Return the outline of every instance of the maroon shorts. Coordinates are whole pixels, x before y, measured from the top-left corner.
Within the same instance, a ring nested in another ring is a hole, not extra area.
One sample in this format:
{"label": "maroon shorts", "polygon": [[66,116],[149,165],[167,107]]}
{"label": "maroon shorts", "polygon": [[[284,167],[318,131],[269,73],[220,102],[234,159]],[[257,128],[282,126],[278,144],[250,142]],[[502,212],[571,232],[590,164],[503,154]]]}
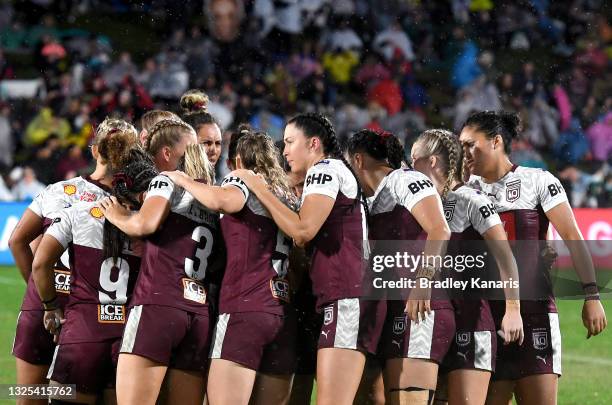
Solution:
{"label": "maroon shorts", "polygon": [[57,345],[47,378],[63,384],[76,384],[77,391],[89,394],[101,394],[104,389],[115,387],[116,370],[120,338],[101,342],[85,343],[73,343]]}
{"label": "maroon shorts", "polygon": [[44,327],[43,321],[44,311],[40,310],[24,310],[19,313],[17,321],[16,332],[12,352],[14,356],[31,364],[44,365],[49,365],[51,364],[55,348],[53,341],[53,337]]}
{"label": "maroon shorts", "polygon": [[148,358],[156,362],[172,368],[197,371],[203,371],[207,369],[211,338],[211,318],[207,315],[199,314],[172,307],[151,304],[149,305],[138,305],[131,308],[124,332],[120,352],[133,354]]}
{"label": "maroon shorts", "polygon": [[221,359],[234,362],[256,371],[268,374],[294,374],[296,361],[295,348],[296,325],[294,316],[284,316],[261,312],[243,312],[241,313],[228,313],[220,314],[215,328],[213,345],[210,355],[210,359]]}
{"label": "maroon shorts", "polygon": [[368,353],[375,354],[382,333],[386,308],[386,301],[361,300],[357,298],[347,298],[336,301],[324,306],[323,315],[323,323],[319,337],[318,348],[341,348],[357,350]]}
{"label": "maroon shorts", "polygon": [[558,315],[557,313],[541,313],[537,314],[522,314],[524,331],[524,343],[520,346],[515,342],[504,347],[502,339],[498,336],[497,353],[497,366],[492,380],[515,380],[532,375],[543,374],[554,374],[561,375],[561,338]]}
{"label": "maroon shorts", "polygon": [[461,369],[473,369],[493,372],[495,369],[495,358],[497,343],[496,331],[471,331],[457,330],[455,337],[447,354],[444,359],[444,371],[451,371]]}
{"label": "maroon shorts", "polygon": [[459,300],[453,302],[455,309],[456,333],[450,348],[443,362],[443,372],[461,369],[477,369],[491,372],[495,370],[495,365],[497,342],[496,330],[488,301],[482,300],[467,301]]}
{"label": "maroon shorts", "polygon": [[454,311],[450,309],[442,309],[432,310],[425,320],[418,323],[411,322],[404,310],[406,304],[402,301],[389,301],[387,314],[380,349],[385,359],[398,358],[410,358],[430,360],[441,364],[450,347],[455,335],[455,324]]}

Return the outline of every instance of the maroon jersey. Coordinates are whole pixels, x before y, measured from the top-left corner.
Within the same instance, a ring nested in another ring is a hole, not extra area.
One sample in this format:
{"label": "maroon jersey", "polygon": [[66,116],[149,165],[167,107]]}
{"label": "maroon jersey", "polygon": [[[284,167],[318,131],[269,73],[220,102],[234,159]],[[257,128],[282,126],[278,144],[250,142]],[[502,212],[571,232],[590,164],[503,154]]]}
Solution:
{"label": "maroon jersey", "polygon": [[291,243],[287,236],[279,230],[270,215],[255,196],[250,194],[245,184],[239,178],[229,175],[222,182],[222,187],[238,187],[242,192],[246,203],[239,213],[222,215],[221,225],[227,251],[227,262],[221,288],[219,309],[221,313],[250,312],[265,312],[281,315],[286,314],[290,297],[290,287],[287,278],[288,255]]}
{"label": "maroon jersey", "polygon": [[65,311],[66,321],[60,336],[60,344],[86,342],[96,342],[121,337],[126,316],[126,309],[140,265],[140,259],[133,249],[131,242],[127,242],[120,257],[115,262],[113,258],[103,259],[103,234],[104,218],[96,203],[77,203],[72,206],[59,212],[46,233],[55,239],[65,248],[72,244],[74,255],[71,261],[72,275],[70,283],[71,291]]}
{"label": "maroon jersey", "polygon": [[[509,173],[494,183],[487,183],[478,176],[472,176],[468,184],[486,194],[493,203],[500,217],[509,239],[522,241],[533,240],[545,240],[549,222],[545,214],[549,210],[560,204],[568,201],[565,192],[560,183],[551,173],[540,169],[521,167],[515,165]],[[544,291],[548,298],[538,301],[521,301],[521,312],[526,314],[556,312],[556,307],[551,283],[547,269],[542,269],[540,263],[540,249],[542,245],[538,243],[522,243],[520,255],[515,254],[519,271],[521,290],[525,285],[531,288],[535,285],[538,291]],[[497,304],[492,308],[496,312]]]}
{"label": "maroon jersey", "polygon": [[[435,196],[441,205],[438,194],[432,182],[423,174],[415,170],[402,168],[390,172],[381,182],[375,191],[374,196],[370,198],[370,219],[369,240],[403,240],[408,241],[426,239],[426,234],[411,213],[415,205],[428,196]],[[432,309],[452,308],[444,292],[437,290],[431,301]],[[420,250],[413,254],[420,254]],[[407,247],[412,246],[408,243]]]}
{"label": "maroon jersey", "polygon": [[208,314],[208,302],[207,298],[208,282],[215,274],[220,272],[225,264],[223,254],[224,250],[222,237],[220,233],[219,215],[209,210],[201,204],[190,194],[178,187],[167,176],[159,175],[151,181],[146,199],[157,196],[169,200],[170,212],[158,231],[146,239],[140,275],[134,292],[133,305],[152,304],[168,306],[196,313]]}
{"label": "maroon jersey", "polygon": [[363,243],[367,238],[366,218],[364,208],[357,199],[358,187],[357,182],[352,173],[340,159],[326,159],[317,163],[308,170],[305,181],[302,202],[308,195],[315,194],[324,195],[334,199],[334,204],[331,212],[319,231],[310,244],[313,252],[310,274],[312,282],[313,292],[317,298],[317,307],[320,311],[326,305],[340,299],[362,296],[363,292],[362,285],[365,272]]}
{"label": "maroon jersey", "polygon": [[[109,190],[104,185],[87,177],[75,177],[75,178],[55,183],[48,186],[40,193],[34,199],[28,207],[32,212],[43,219],[44,230],[47,229],[58,212],[78,202],[89,202],[96,201],[109,195]],[[61,307],[66,304],[70,290],[70,266],[69,266],[71,246],[64,253],[55,267],[55,285],[58,296],[58,303]],[[32,278],[30,276],[22,305],[21,310],[42,310],[42,305]]]}

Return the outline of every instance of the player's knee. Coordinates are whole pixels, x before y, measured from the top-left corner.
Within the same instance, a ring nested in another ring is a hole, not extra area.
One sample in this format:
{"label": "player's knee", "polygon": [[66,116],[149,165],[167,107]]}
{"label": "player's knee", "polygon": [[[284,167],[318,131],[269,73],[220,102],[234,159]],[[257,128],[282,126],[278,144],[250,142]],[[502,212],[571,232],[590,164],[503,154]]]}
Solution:
{"label": "player's knee", "polygon": [[395,397],[398,399],[397,403],[411,405],[433,405],[433,401],[435,393],[435,390],[417,387],[404,387],[402,388],[394,388],[390,389],[390,395]]}

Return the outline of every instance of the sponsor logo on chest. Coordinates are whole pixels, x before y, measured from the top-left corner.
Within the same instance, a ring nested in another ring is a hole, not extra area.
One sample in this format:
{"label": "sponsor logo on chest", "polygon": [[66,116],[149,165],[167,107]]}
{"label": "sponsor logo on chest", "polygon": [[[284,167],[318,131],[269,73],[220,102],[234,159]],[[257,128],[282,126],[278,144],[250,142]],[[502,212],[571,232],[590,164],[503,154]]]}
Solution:
{"label": "sponsor logo on chest", "polygon": [[96,201],[97,197],[98,196],[94,193],[83,191],[79,197],[80,201],[89,202],[91,202]]}
{"label": "sponsor logo on chest", "polygon": [[276,277],[270,280],[270,287],[273,298],[286,302],[290,302],[290,287],[288,281],[280,277]]}
{"label": "sponsor logo on chest", "polygon": [[191,301],[201,304],[206,304],[206,292],[205,288],[201,283],[189,278],[182,278],[183,289],[184,293],[184,298]]}
{"label": "sponsor logo on chest", "polygon": [[125,305],[107,304],[99,304],[98,307],[98,323],[118,323],[122,324],[125,323]]}
{"label": "sponsor logo on chest", "polygon": [[70,284],[71,276],[69,271],[54,269],[54,276],[55,286],[56,292],[64,294],[70,294]]}

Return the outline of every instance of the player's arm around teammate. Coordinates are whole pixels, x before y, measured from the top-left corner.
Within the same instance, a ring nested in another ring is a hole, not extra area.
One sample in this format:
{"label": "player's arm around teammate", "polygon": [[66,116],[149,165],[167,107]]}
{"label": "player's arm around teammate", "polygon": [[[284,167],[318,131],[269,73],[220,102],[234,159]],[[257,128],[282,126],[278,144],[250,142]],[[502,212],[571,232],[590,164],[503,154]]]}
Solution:
{"label": "player's arm around teammate", "polygon": [[[295,328],[290,301],[286,262],[289,248],[286,237],[281,233],[269,215],[242,181],[231,173],[224,179],[220,187],[197,183],[181,172],[170,172],[168,176],[209,208],[225,214],[221,221],[228,258],[221,288],[219,307],[220,315],[217,324],[211,356],[207,395],[211,404],[243,404],[272,403],[285,404],[288,399],[294,367],[294,350]],[[262,174],[275,192],[286,199],[291,196],[286,176],[278,161],[278,151],[270,137],[264,133],[257,133],[242,125],[240,131],[244,134],[237,143],[236,167],[250,169]],[[256,252],[252,246],[259,246]]]}
{"label": "player's arm around teammate", "polygon": [[[461,147],[457,137],[449,131],[435,129],[426,131],[418,137],[412,147],[411,158],[415,168],[429,177],[440,194],[449,213],[447,220],[456,240],[469,240],[481,237],[488,242],[500,269],[503,280],[518,280],[518,269],[499,216],[491,207],[490,201],[482,194],[463,186],[460,177],[462,162]],[[448,372],[448,404],[484,404],[490,377],[494,368],[496,336],[495,326],[486,299],[466,301],[459,299],[454,301],[457,332],[445,361]],[[522,345],[523,333],[518,292],[507,289],[506,311],[501,326],[505,344],[516,342]],[[474,319],[483,319],[475,323]],[[480,235],[475,235],[474,230]]]}
{"label": "player's arm around teammate", "polygon": [[313,263],[310,273],[319,311],[325,310],[329,327],[334,326],[334,332],[324,331],[326,336],[320,336],[317,363],[317,404],[352,404],[360,381],[365,361],[363,342],[364,335],[359,333],[363,315],[360,299],[363,274],[362,261],[362,247],[367,235],[364,197],[358,182],[349,165],[343,159],[334,130],[328,119],[318,114],[301,114],[289,121],[284,132],[284,155],[293,172],[308,171],[299,213],[294,212],[273,194],[262,179],[245,170],[235,172],[246,184],[268,211],[279,228],[299,246],[310,243],[314,244]]}

